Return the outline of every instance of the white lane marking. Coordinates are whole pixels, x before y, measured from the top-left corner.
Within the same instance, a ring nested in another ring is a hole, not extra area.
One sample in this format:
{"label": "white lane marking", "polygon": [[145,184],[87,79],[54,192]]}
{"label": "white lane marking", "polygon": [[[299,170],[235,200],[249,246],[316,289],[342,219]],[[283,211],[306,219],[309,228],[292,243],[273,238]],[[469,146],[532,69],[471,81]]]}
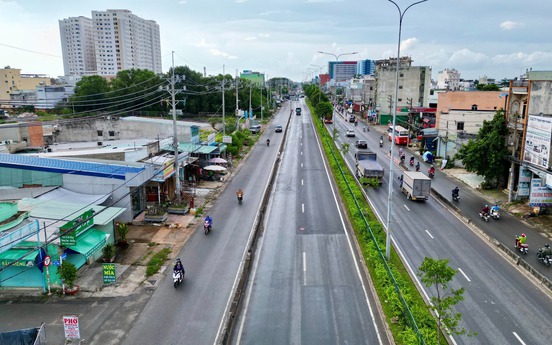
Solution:
{"label": "white lane marking", "polygon": [[470,283],[471,281],[468,277],[462,270],[463,269],[458,268],[459,272],[460,272],[463,274],[467,281],[468,280]]}
{"label": "white lane marking", "polygon": [[[355,255],[351,238],[346,228],[345,222],[336,196],[336,192],[331,180],[327,165],[324,163],[324,168],[332,193],[334,200],[340,219],[343,228],[345,233],[352,258],[356,268],[357,274],[363,290],[366,303],[367,303],[372,323],[378,339],[378,343],[381,345],[383,344],[381,336],[377,325],[372,306],[370,302],[366,286],[363,281],[361,271]],[[315,136],[319,149],[320,154],[322,155],[322,159],[325,160],[322,154],[323,150],[320,142],[318,136]],[[310,123],[314,131],[314,124]]]}
{"label": "white lane marking", "polygon": [[303,155],[303,152],[301,150],[301,155]]}
{"label": "white lane marking", "polygon": [[304,204],[302,204],[302,213],[304,213],[305,209],[304,208]]}
{"label": "white lane marking", "polygon": [[304,185],[304,181],[305,180],[301,179],[301,185]]}
{"label": "white lane marking", "polygon": [[303,163],[301,163],[301,169],[303,167]]}
{"label": "white lane marking", "polygon": [[426,228],[425,232],[432,238],[430,239],[434,239],[434,238],[428,230]]}
{"label": "white lane marking", "polygon": [[409,212],[410,210],[407,205],[403,205]]}
{"label": "white lane marking", "polygon": [[306,284],[306,252],[304,252],[302,253],[303,263],[303,271],[304,275],[303,275],[304,277],[303,282],[305,286]]}
{"label": "white lane marking", "polygon": [[301,143],[301,147],[303,145],[302,141]]}
{"label": "white lane marking", "polygon": [[526,343],[520,338],[516,332],[513,332],[514,335],[521,344],[526,345]]}

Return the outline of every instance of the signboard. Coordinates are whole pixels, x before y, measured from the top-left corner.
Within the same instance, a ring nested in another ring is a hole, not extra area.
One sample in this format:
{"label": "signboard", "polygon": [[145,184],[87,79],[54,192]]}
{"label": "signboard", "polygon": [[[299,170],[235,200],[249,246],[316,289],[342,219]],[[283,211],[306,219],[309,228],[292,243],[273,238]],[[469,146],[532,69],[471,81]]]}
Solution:
{"label": "signboard", "polygon": [[65,234],[60,237],[60,244],[65,247],[72,246],[76,245],[77,242],[76,239],[79,235],[93,226],[94,222],[93,218],[94,210],[90,209],[71,221],[65,224],[59,228],[61,234]]}
{"label": "signboard", "polygon": [[215,133],[212,133],[208,135],[207,142],[209,144],[211,144],[215,142]]}
{"label": "signboard", "polygon": [[116,279],[115,264],[113,263],[103,263],[103,283],[105,284],[116,283]]}
{"label": "signboard", "polygon": [[80,332],[79,325],[78,316],[63,316],[63,320],[65,336],[66,339],[80,339]]}
{"label": "signboard", "polygon": [[533,178],[531,181],[531,188],[530,195],[529,206],[534,207],[547,207],[552,206],[552,190],[548,188],[542,184],[542,179],[538,178]]}
{"label": "signboard", "polygon": [[543,117],[530,115],[528,119],[523,160],[532,164],[546,168],[549,166],[550,147],[552,135],[552,118]]}
{"label": "signboard", "polygon": [[530,170],[523,167],[520,167],[519,179],[517,193],[518,196],[526,197],[530,195],[530,185],[531,181],[532,173]]}
{"label": "signboard", "polygon": [[163,175],[164,179],[168,178],[174,171],[174,158],[165,162],[163,166]]}
{"label": "signboard", "polygon": [[224,143],[226,143],[231,144],[232,142],[232,136],[223,136],[222,141]]}

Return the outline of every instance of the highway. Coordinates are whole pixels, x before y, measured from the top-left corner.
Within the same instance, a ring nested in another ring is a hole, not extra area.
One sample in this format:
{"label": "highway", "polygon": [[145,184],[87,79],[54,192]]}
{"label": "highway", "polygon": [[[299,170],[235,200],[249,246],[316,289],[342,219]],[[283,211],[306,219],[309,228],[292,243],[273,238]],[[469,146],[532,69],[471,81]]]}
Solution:
{"label": "highway", "polygon": [[[473,226],[477,225],[490,235],[513,245],[514,229],[520,229],[521,223],[507,215],[497,222],[482,223],[476,218],[470,225],[451,212],[446,205],[433,198],[425,202],[410,201],[400,192],[397,177],[400,173],[399,167],[395,165],[392,223],[393,242],[405,259],[410,270],[415,273],[425,257],[450,258],[450,266],[459,271],[450,287],[455,289],[465,287],[464,299],[455,309],[463,315],[462,327],[478,333],[476,337],[454,336],[455,344],[543,344],[542,339],[552,339],[552,329],[549,324],[552,319],[552,305],[549,292],[536,285],[535,281],[487,242]],[[379,189],[367,189],[368,197],[381,219],[385,219],[387,208],[389,157],[390,142],[386,140],[383,148],[379,148],[378,142],[380,134],[375,131],[363,132],[361,124],[357,127],[343,120],[342,116],[334,116],[334,125],[329,125],[330,132],[334,126],[339,130],[338,147],[344,142],[351,143],[351,149],[346,159],[350,167],[354,167],[355,139],[366,139],[370,148],[377,153],[379,162],[386,170],[386,180]],[[482,201],[472,192],[460,185],[461,195],[459,206],[463,212],[473,216]],[[450,191],[458,182],[448,180],[439,170],[433,181],[434,187],[444,195],[450,195]],[[345,138],[346,129],[356,129],[356,138]],[[543,270],[548,276],[549,272],[535,261],[535,268]],[[529,228],[526,232],[530,238],[538,238]],[[425,294],[434,296],[433,290],[424,288]],[[426,164],[422,171],[427,172]]]}
{"label": "highway", "polygon": [[252,275],[239,319],[234,328],[233,344],[389,344],[383,325],[379,319],[375,305],[364,272],[354,251],[346,221],[336,199],[335,192],[323,160],[308,108],[303,104],[302,116],[294,115],[290,123],[281,165],[270,199],[265,228],[257,254]]}
{"label": "highway", "polygon": [[[221,330],[223,318],[226,312],[237,277],[238,271],[259,207],[283,134],[274,132],[274,126],[278,123],[284,124],[289,116],[289,111],[286,107],[276,115],[268,130],[262,135],[239,172],[229,181],[209,212],[213,219],[212,232],[205,236],[201,226],[188,241],[179,254],[186,271],[185,281],[175,290],[170,277],[165,279],[156,290],[137,319],[133,328],[128,334],[123,344],[129,345],[144,344],[212,344],[220,340],[217,336]],[[243,204],[239,206],[235,193],[238,188],[242,188],[244,192]],[[272,142],[268,148],[265,143],[268,137]],[[168,267],[168,277],[173,267]]]}

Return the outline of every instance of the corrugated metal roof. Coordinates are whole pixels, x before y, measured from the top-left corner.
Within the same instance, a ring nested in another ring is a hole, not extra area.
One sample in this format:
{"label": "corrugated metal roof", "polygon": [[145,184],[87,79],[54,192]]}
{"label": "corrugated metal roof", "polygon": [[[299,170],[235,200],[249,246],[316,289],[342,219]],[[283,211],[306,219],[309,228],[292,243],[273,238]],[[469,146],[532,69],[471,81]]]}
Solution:
{"label": "corrugated metal roof", "polygon": [[133,167],[121,165],[110,165],[79,161],[36,157],[26,155],[4,154],[0,154],[0,167],[4,167],[11,168],[29,170],[53,172],[57,173],[89,176],[111,178],[125,180],[125,174],[130,173],[139,173],[146,168]]}
{"label": "corrugated metal roof", "polygon": [[62,220],[70,221],[87,210],[92,208],[96,213],[94,216],[94,224],[99,225],[106,225],[126,210],[124,208],[112,207],[108,207],[93,205],[69,203],[62,202],[51,200],[44,200],[25,198],[19,201],[18,206],[20,211],[29,211],[32,218],[40,218]]}
{"label": "corrugated metal roof", "polygon": [[191,152],[199,154],[209,154],[218,149],[218,147],[216,146],[205,145],[201,145],[186,143],[179,143],[178,147],[180,151]]}

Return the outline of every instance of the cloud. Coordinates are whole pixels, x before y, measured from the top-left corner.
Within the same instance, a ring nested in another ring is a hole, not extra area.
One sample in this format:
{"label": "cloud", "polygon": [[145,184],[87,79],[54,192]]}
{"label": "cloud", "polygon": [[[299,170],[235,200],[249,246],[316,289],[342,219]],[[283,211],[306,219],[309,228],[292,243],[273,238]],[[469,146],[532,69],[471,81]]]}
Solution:
{"label": "cloud", "polygon": [[464,65],[477,64],[481,63],[485,63],[489,60],[488,56],[482,53],[474,52],[466,48],[459,50],[452,53],[452,54],[448,60],[449,63],[453,65],[455,64]]}
{"label": "cloud", "polygon": [[177,3],[182,4],[187,4],[187,1],[185,0],[181,0]]}
{"label": "cloud", "polygon": [[200,47],[213,47],[217,46],[214,44],[208,43],[204,40],[206,39],[201,39],[197,44],[196,42],[195,46]]}
{"label": "cloud", "polygon": [[256,40],[258,38],[254,36],[248,36],[250,37],[246,37],[245,40],[248,41]]}
{"label": "cloud", "polygon": [[506,64],[512,64],[528,66],[537,65],[547,65],[550,60],[552,60],[552,52],[535,51],[531,53],[519,52],[508,54],[503,54],[497,55],[492,58],[493,63]]}
{"label": "cloud", "polygon": [[500,24],[500,28],[503,30],[510,30],[518,28],[524,25],[522,23],[510,21],[505,21]]}
{"label": "cloud", "polygon": [[280,13],[282,12],[279,10],[268,10],[270,11],[265,11],[260,13],[261,16],[267,16]]}
{"label": "cloud", "polygon": [[409,38],[407,39],[402,41],[401,44],[401,51],[406,51],[413,48],[417,45],[418,41],[418,39],[416,38]]}
{"label": "cloud", "polygon": [[224,57],[230,59],[237,59],[237,57],[224,52],[219,50],[220,49],[214,48],[210,48],[212,49],[209,49],[210,54],[214,56],[219,56]]}

